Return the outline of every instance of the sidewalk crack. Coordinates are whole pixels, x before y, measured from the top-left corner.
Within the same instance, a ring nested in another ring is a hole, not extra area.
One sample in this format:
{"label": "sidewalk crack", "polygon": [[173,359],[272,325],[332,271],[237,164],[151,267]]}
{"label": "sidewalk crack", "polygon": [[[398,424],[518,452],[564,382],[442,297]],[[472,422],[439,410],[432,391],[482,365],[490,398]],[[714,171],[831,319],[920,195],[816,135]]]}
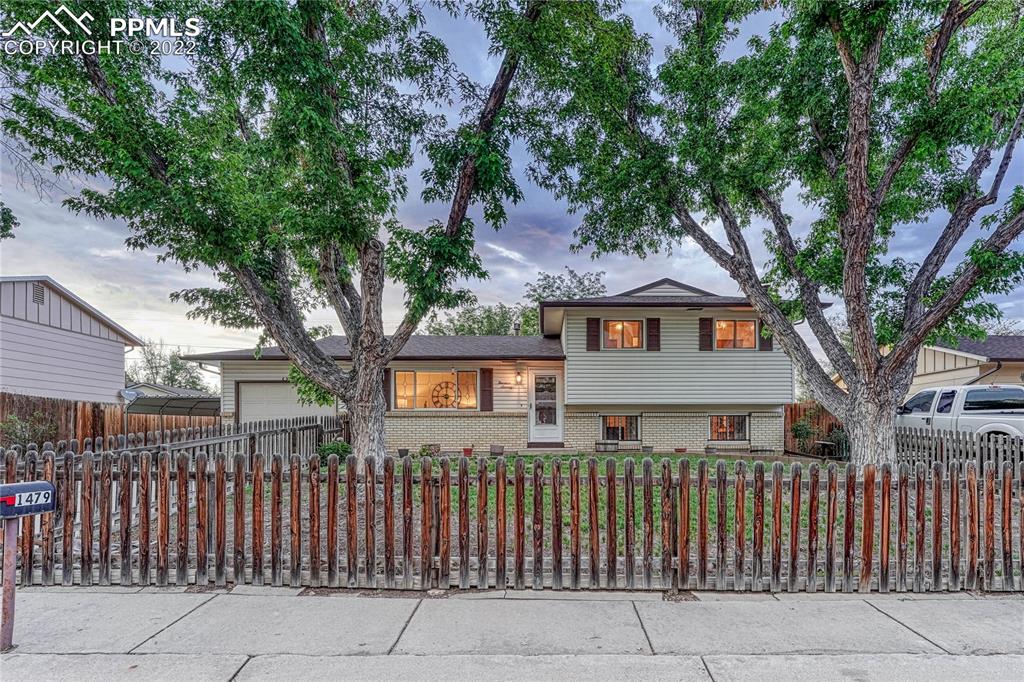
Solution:
{"label": "sidewalk crack", "polygon": [[879,608],[872,602],[866,599],[863,601],[880,613],[887,617],[899,625],[905,628],[919,637],[937,648],[944,653],[951,655],[955,654],[940,645],[904,623],[890,614]]}
{"label": "sidewalk crack", "polygon": [[391,655],[405,632],[408,626],[418,610],[423,600],[419,599],[413,609],[405,623],[403,625],[396,639],[388,650],[386,655]]}
{"label": "sidewalk crack", "polygon": [[635,613],[637,617],[643,633],[647,642],[651,655],[655,655],[652,643],[641,616],[640,616],[636,602],[637,601],[631,601]]}
{"label": "sidewalk crack", "polygon": [[229,679],[228,682],[234,682],[238,676],[247,664],[254,658],[252,655],[248,655],[245,660],[234,673]]}
{"label": "sidewalk crack", "polygon": [[715,679],[711,672],[704,655],[699,657],[702,664],[710,680],[714,682]]}
{"label": "sidewalk crack", "polygon": [[190,615],[203,606],[210,603],[220,595],[215,593],[210,599],[204,600],[178,618],[169,623],[164,627],[135,646],[126,653],[133,654],[136,650],[147,642],[161,634],[171,627]]}

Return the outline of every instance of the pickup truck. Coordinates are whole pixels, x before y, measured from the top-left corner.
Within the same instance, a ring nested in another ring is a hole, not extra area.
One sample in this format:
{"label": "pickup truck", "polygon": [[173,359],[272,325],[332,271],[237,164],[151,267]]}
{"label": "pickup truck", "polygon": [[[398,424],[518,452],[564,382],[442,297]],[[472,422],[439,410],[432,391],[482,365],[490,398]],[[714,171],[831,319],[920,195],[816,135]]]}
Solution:
{"label": "pickup truck", "polygon": [[1004,435],[1014,437],[1024,437],[1024,386],[1014,385],[965,385],[922,389],[908,399],[897,411],[896,426],[938,431],[964,431],[981,434]]}

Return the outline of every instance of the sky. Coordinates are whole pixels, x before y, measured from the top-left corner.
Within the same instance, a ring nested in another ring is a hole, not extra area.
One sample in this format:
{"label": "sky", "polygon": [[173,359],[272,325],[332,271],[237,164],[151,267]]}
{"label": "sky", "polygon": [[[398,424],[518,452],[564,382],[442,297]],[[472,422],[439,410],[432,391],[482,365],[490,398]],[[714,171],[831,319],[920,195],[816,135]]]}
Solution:
{"label": "sky", "polygon": [[[62,179],[51,192],[42,194],[30,183],[22,182],[10,158],[0,158],[0,194],[22,223],[14,239],[0,242],[0,272],[5,275],[50,275],[136,335],[200,353],[254,346],[259,334],[224,328],[187,318],[187,305],[169,301],[171,291],[217,284],[209,271],[186,272],[174,262],[157,262],[157,251],[129,251],[124,244],[129,232],[123,222],[71,214],[60,202],[87,184],[102,184],[102,180]],[[515,173],[525,197],[520,204],[507,206],[508,222],[499,232],[485,226],[477,229],[478,250],[490,278],[484,282],[468,282],[482,304],[520,301],[526,283],[534,280],[539,272],[560,272],[565,266],[584,271],[604,270],[608,293],[617,293],[666,276],[722,295],[740,294],[737,284],[691,241],[665,245],[665,252],[642,260],[620,255],[607,255],[594,259],[589,251],[572,252],[572,233],[582,216],[569,214],[565,204],[529,182],[525,171],[530,158],[521,144],[511,150]],[[479,25],[430,11],[427,28],[446,40],[456,64],[477,81],[489,83],[499,60],[488,53],[486,39]],[[400,208],[397,218],[409,226],[422,227],[435,218],[446,219],[448,206],[419,200],[421,158],[409,173],[410,197]],[[943,215],[935,215],[929,223],[902,229],[892,243],[892,252],[910,260],[921,260],[943,224]],[[656,55],[662,55],[671,38],[658,24],[649,2],[627,2],[623,9],[632,16],[638,28],[651,35]],[[804,233],[815,212],[800,205],[795,187],[785,195],[785,206],[794,218],[793,229],[797,236]],[[403,317],[402,289],[392,283],[385,295],[384,322],[390,332]],[[730,47],[731,57],[742,53],[747,37],[765,30],[778,16],[767,14],[748,24]],[[1024,320],[1024,289],[993,299],[1010,319]],[[759,238],[764,225],[755,223],[748,229],[753,257],[760,267],[768,258]],[[1018,154],[1004,183],[1004,189],[1024,182],[1024,154]],[[310,324],[331,324],[338,334],[341,326],[327,310],[312,314]],[[821,353],[812,335],[803,329],[812,348]],[[963,241],[964,246],[978,236],[975,231]],[[478,208],[470,213],[483,226]],[[724,241],[721,230],[712,227],[712,233]],[[953,256],[963,256],[962,247]]]}

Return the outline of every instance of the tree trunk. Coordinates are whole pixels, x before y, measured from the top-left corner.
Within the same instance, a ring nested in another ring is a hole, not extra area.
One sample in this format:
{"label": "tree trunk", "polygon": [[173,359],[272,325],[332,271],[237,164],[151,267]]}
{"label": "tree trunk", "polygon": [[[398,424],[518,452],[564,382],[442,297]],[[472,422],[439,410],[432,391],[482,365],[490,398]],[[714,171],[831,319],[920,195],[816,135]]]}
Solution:
{"label": "tree trunk", "polygon": [[383,387],[383,367],[361,366],[356,364],[355,393],[346,404],[351,426],[353,451],[360,461],[371,455],[381,464],[386,451],[385,444],[384,420],[386,408]]}
{"label": "tree trunk", "polygon": [[892,391],[876,393],[863,390],[851,393],[851,412],[843,419],[844,427],[850,439],[850,460],[857,465],[890,463],[895,464],[896,460],[895,441],[895,417],[902,395]]}

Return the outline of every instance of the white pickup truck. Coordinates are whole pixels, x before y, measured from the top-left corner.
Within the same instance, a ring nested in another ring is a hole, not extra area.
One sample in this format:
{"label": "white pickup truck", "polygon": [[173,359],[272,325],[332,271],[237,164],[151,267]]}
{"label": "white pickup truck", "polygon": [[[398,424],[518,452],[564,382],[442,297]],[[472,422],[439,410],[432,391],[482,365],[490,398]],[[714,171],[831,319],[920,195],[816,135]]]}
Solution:
{"label": "white pickup truck", "polygon": [[896,426],[938,431],[964,431],[981,434],[996,434],[1018,437],[1024,436],[1024,386],[1014,385],[966,385],[923,389],[912,396],[897,410]]}

